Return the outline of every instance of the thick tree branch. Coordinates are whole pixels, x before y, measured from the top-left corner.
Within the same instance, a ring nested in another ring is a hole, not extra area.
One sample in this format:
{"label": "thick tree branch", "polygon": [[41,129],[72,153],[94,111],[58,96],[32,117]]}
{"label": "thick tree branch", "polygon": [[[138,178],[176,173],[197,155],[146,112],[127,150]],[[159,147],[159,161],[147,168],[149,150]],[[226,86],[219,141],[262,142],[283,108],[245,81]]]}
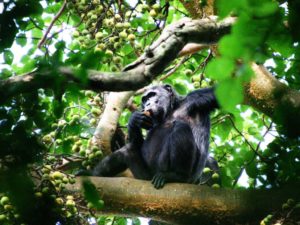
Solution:
{"label": "thick tree branch", "polygon": [[217,42],[223,35],[229,32],[234,19],[228,18],[222,21],[217,21],[217,17],[209,18],[198,20],[185,19],[177,22],[167,27],[157,41],[152,44],[149,48],[145,50],[145,53],[134,62],[126,67],[123,72],[115,73],[106,73],[95,71],[88,71],[87,82],[83,83],[80,79],[76,78],[75,73],[71,68],[59,68],[56,72],[60,75],[54,76],[52,71],[39,70],[32,73],[20,76],[10,77],[9,79],[0,81],[0,103],[11,97],[21,93],[30,92],[39,88],[54,88],[58,80],[64,84],[69,82],[76,83],[83,89],[90,89],[98,91],[125,91],[138,89],[148,84],[157,76],[176,58],[183,47],[188,43],[212,44]]}
{"label": "thick tree branch", "polygon": [[259,111],[269,116],[278,124],[283,125],[282,129],[291,137],[300,136],[300,95],[299,91],[294,90],[279,81],[270,74],[263,65],[258,65],[253,62],[252,66],[255,76],[246,86],[244,93],[245,98],[244,102],[249,105],[253,107]]}
{"label": "thick tree branch", "polygon": [[[105,202],[105,208],[98,213],[123,215],[128,216],[138,216],[147,217],[168,222],[172,224],[203,224],[236,224],[241,223],[256,224],[268,214],[281,208],[282,204],[289,198],[300,200],[299,186],[290,187],[289,189],[265,190],[244,190],[214,189],[204,186],[185,184],[168,184],[162,189],[158,190],[153,188],[150,182],[128,178],[114,178],[90,177],[91,181],[95,184],[101,196]],[[81,192],[81,182],[79,177],[76,184],[67,188],[72,192]]]}

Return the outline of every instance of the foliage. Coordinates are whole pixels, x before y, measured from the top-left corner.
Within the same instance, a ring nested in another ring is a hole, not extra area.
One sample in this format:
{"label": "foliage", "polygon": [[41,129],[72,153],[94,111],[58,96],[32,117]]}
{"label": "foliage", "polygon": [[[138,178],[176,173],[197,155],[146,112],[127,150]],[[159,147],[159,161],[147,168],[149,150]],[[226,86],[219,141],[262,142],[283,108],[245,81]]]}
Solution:
{"label": "foliage", "polygon": [[[220,166],[221,186],[231,188],[266,188],[277,187],[299,181],[300,167],[300,150],[298,140],[291,140],[267,117],[241,104],[243,99],[243,85],[254,76],[250,66],[251,62],[265,63],[274,76],[296,89],[300,88],[299,12],[300,4],[296,1],[288,1],[254,0],[232,1],[218,0],[216,4],[220,18],[233,15],[238,18],[230,34],[225,36],[220,40],[217,55],[213,48],[204,50],[177,60],[164,71],[167,75],[162,81],[173,85],[180,95],[184,95],[192,90],[217,84],[217,95],[222,108],[212,116],[211,153],[217,158]],[[87,183],[85,190],[86,201],[81,197],[64,193],[65,185],[74,183],[73,168],[64,169],[66,162],[75,164],[75,170],[80,167],[90,169],[102,156],[102,151],[90,142],[96,126],[105,105],[105,94],[71,88],[66,89],[57,82],[55,90],[45,90],[41,89],[9,99],[0,107],[0,190],[1,194],[0,223],[9,224],[53,224],[58,221],[64,224],[87,224],[88,218],[98,217],[98,224],[126,224],[128,219],[116,217],[102,217],[95,214],[94,207],[102,207],[103,203],[99,195],[94,202],[94,188]],[[87,69],[95,69],[101,71],[118,71],[141,55],[144,49],[158,37],[165,26],[187,15],[187,12],[179,0],[167,1],[139,1],[138,5],[130,1],[68,0],[64,9],[39,49],[38,45],[57,12],[64,6],[64,2],[31,0],[17,1],[8,0],[0,4],[0,53],[0,80],[39,69],[47,69],[55,75],[58,65],[71,66],[77,69],[78,76],[84,81]],[[129,111],[125,110],[119,120],[120,126],[126,132]],[[139,104],[141,98],[137,95],[131,104]],[[24,202],[34,202],[30,208]],[[139,224],[139,220],[133,219],[132,224]]]}

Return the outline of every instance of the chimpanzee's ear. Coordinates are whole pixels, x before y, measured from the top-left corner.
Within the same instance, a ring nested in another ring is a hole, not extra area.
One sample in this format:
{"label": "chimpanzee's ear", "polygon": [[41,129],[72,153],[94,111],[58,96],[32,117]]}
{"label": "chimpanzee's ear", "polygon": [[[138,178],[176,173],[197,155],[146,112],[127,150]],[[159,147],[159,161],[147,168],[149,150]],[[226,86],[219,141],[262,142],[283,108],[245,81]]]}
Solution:
{"label": "chimpanzee's ear", "polygon": [[168,84],[166,84],[162,86],[168,91],[168,92],[173,94],[174,93],[173,90],[172,86]]}

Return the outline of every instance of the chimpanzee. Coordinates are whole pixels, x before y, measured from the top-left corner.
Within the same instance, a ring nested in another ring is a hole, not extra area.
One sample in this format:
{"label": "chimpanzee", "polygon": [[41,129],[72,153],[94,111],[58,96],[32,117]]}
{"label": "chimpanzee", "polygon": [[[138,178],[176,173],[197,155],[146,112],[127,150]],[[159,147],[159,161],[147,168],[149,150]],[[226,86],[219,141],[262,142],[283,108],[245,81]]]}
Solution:
{"label": "chimpanzee", "polygon": [[[135,178],[141,179],[151,180],[155,188],[162,188],[166,182],[176,182],[195,183],[199,182],[204,166],[206,165],[216,168],[216,165],[207,165],[210,164],[215,164],[214,159],[208,156],[208,152],[210,131],[210,120],[209,113],[214,109],[218,107],[218,103],[214,94],[214,88],[207,88],[196,90],[183,97],[179,96],[170,85],[158,85],[150,88],[142,95],[142,111],[136,111],[132,114],[128,124],[128,131],[129,147],[118,150],[105,158],[94,168],[93,175],[98,176],[112,176],[129,167]],[[142,129],[147,129],[147,134],[145,140],[142,133]]]}

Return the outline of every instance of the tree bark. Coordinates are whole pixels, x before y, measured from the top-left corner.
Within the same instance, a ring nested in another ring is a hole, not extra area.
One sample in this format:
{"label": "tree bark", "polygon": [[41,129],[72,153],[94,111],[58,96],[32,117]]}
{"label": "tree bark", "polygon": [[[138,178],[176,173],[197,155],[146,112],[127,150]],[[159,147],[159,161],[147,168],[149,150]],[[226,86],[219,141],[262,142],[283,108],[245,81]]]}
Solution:
{"label": "tree bark", "polygon": [[254,78],[245,86],[244,97],[244,103],[251,106],[257,110],[267,115],[273,119],[278,125],[282,126],[281,129],[291,137],[296,137],[300,135],[300,95],[299,91],[294,90],[279,81],[270,74],[263,65],[258,65],[253,62],[252,67],[255,74]]}
{"label": "tree bark", "polygon": [[[98,190],[101,197],[105,203],[105,208],[98,213],[105,214],[113,214],[125,216],[133,216],[146,217],[174,224],[199,224],[203,225],[208,224],[237,224],[241,223],[256,224],[267,215],[281,208],[282,204],[286,202],[288,198],[292,198],[296,200],[300,200],[299,186],[293,186],[288,188],[264,190],[245,190],[215,189],[205,186],[186,184],[169,183],[162,189],[158,190],[153,187],[149,181],[145,181],[128,178],[115,178],[91,177],[89,178]],[[81,189],[81,178],[78,178],[76,184],[67,187],[70,192],[76,193],[80,193]]]}

